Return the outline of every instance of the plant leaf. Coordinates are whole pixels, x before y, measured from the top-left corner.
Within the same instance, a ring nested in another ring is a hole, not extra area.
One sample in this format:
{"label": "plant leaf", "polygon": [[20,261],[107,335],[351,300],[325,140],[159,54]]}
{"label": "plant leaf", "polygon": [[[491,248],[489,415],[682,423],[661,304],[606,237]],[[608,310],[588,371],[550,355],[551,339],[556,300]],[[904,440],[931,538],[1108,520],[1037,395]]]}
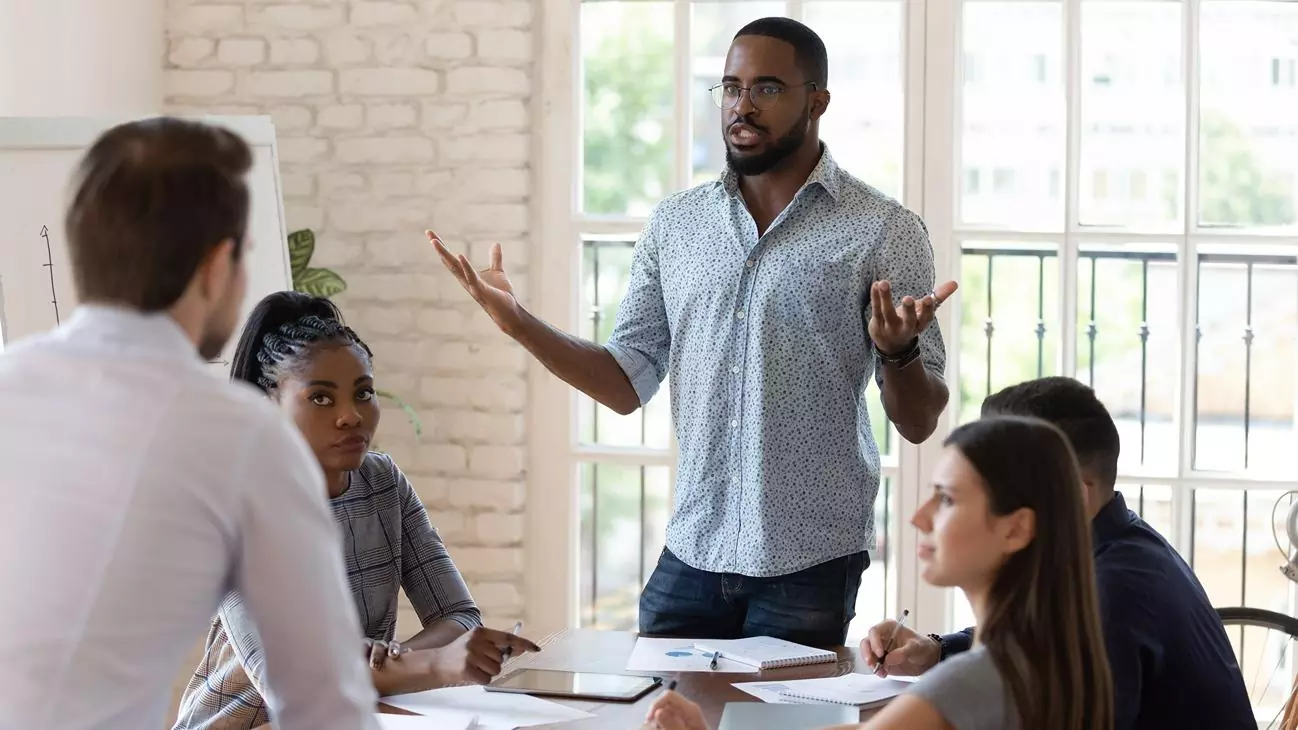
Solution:
{"label": "plant leaf", "polygon": [[396,395],[388,391],[376,389],[375,393],[379,396],[390,400],[397,404],[406,414],[415,432],[417,438],[422,435],[422,423],[416,411],[408,404]]}
{"label": "plant leaf", "polygon": [[347,286],[341,276],[331,270],[322,268],[308,268],[294,278],[294,286],[296,290],[314,296],[328,298],[346,290]]}
{"label": "plant leaf", "polygon": [[291,273],[294,279],[305,272],[313,255],[315,246],[315,240],[313,232],[309,229],[302,229],[289,234],[287,241],[290,260]]}

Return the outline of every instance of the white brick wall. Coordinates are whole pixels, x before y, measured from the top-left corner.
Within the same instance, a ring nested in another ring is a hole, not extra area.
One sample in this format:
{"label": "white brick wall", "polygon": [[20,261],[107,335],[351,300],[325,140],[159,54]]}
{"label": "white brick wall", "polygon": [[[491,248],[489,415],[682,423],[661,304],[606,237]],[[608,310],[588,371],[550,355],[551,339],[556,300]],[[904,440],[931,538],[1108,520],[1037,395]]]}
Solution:
{"label": "white brick wall", "polygon": [[[506,628],[522,614],[527,391],[525,354],[498,332],[444,271],[422,236],[427,227],[484,261],[490,242],[501,241],[512,280],[526,293],[531,196],[529,99],[534,83],[533,3],[513,0],[427,0],[423,2],[168,0],[167,90],[169,110],[179,113],[264,113],[276,119],[288,228],[314,227],[318,242],[315,264],[336,268],[350,283],[338,302],[375,352],[380,385],[398,392],[421,413],[426,431],[418,443],[400,408],[387,407],[379,439],[409,474],[489,620]],[[401,630],[410,632],[418,623],[405,611]]]}

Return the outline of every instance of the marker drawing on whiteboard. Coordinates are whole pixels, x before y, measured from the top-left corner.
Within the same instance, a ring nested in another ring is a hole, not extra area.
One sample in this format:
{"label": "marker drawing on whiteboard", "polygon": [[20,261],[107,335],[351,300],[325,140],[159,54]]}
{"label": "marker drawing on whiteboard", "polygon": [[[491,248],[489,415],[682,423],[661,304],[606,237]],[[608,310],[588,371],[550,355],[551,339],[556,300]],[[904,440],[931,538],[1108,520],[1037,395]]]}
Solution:
{"label": "marker drawing on whiteboard", "polygon": [[52,251],[49,240],[48,227],[43,225],[39,235],[44,239],[47,250],[47,263],[43,265],[48,268],[50,281],[52,302],[56,319],[56,326],[60,321],[57,298],[57,292],[54,281],[52,255]]}

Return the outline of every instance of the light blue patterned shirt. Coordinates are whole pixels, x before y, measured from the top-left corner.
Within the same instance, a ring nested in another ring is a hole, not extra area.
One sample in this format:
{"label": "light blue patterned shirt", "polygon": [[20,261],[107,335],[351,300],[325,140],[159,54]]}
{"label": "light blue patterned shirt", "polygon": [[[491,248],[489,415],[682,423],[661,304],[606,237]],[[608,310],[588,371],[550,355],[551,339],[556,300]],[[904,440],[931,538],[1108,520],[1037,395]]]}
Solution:
{"label": "light blue patterned shirt", "polygon": [[[879,485],[879,457],[863,393],[872,374],[882,383],[867,333],[870,288],[875,279],[892,281],[894,297],[926,295],[934,286],[933,254],[925,226],[916,214],[837,167],[827,150],[790,205],[760,238],[732,173],[667,198],[655,209],[635,248],[629,288],[619,307],[615,329],[606,347],[627,374],[643,405],[655,395],[664,377],[671,375],[671,406],[680,452],[673,514],[667,529],[667,547],[688,565],[703,570],[763,577],[785,575],[873,546],[873,508]],[[940,377],[945,367],[945,349],[936,321],[921,337],[923,367]]]}

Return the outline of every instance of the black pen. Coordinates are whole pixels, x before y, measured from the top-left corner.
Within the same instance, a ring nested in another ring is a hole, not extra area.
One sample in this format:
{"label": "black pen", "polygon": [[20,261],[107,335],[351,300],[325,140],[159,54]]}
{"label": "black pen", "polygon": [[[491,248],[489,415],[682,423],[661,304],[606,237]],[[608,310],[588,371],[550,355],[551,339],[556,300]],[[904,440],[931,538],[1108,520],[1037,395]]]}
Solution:
{"label": "black pen", "polygon": [[889,652],[893,649],[897,635],[908,617],[909,613],[908,609],[903,611],[899,619],[896,623],[886,646],[882,654],[879,658],[880,666]]}
{"label": "black pen", "polygon": [[710,669],[714,670],[718,669],[718,660],[721,656],[721,652],[717,651],[712,656],[710,664]]}
{"label": "black pen", "polygon": [[[512,645],[507,645],[502,652],[502,664],[511,658],[513,649]],[[520,632],[522,628],[522,621],[517,621],[510,633],[517,636]]]}

